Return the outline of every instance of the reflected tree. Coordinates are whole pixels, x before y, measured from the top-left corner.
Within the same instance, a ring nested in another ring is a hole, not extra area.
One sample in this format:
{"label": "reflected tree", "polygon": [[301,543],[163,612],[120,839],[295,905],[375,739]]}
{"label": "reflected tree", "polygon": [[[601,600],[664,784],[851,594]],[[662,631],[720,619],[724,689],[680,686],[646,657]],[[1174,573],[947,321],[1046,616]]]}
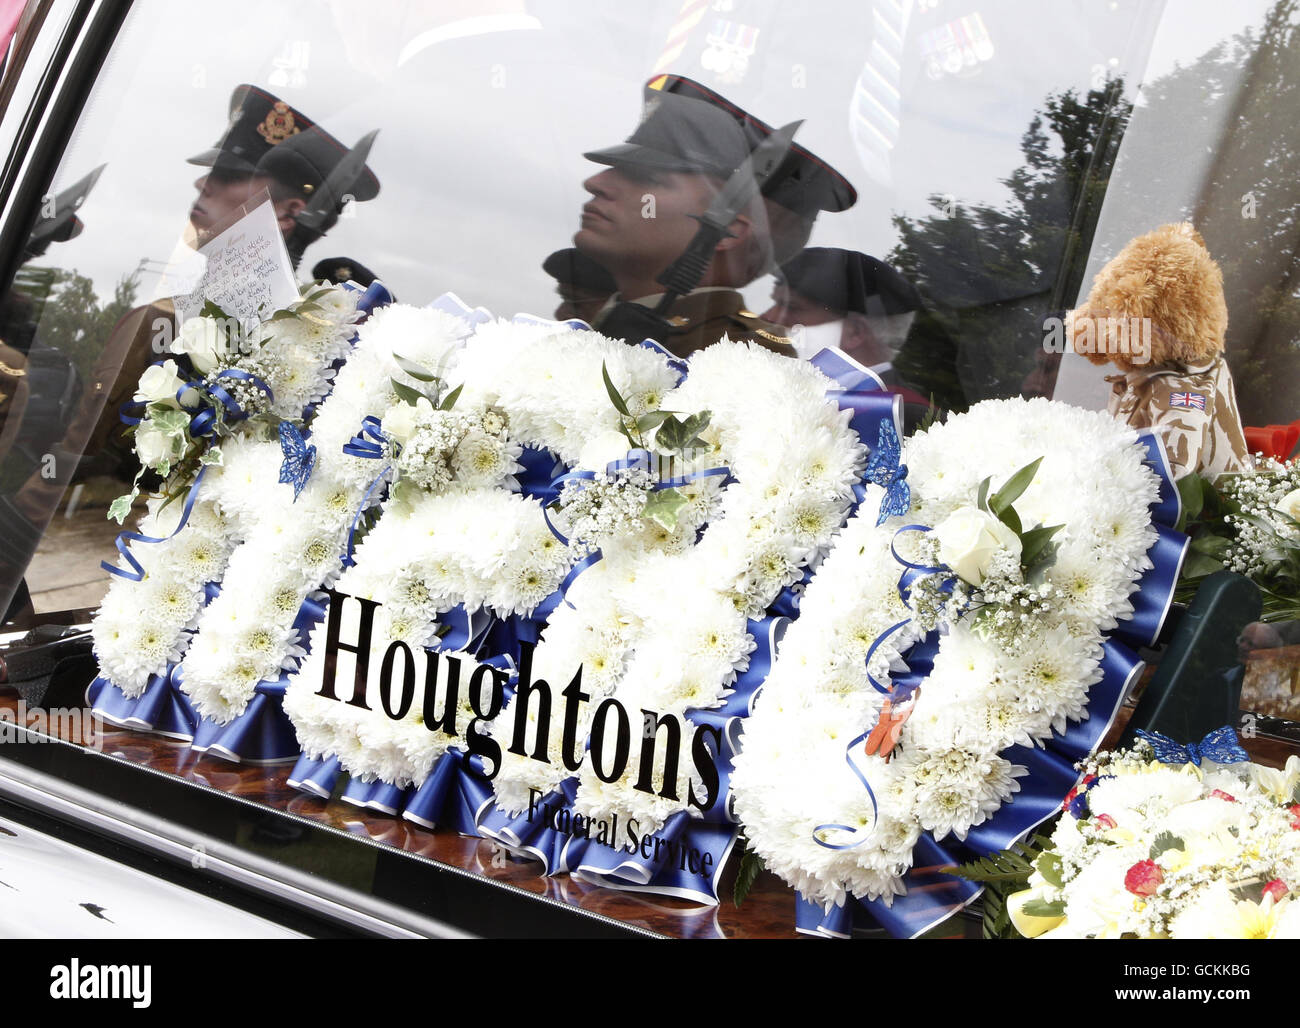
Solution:
{"label": "reflected tree", "polygon": [[1118,146],[1133,107],[1123,96],[1123,80],[1116,78],[1082,96],[1071,90],[1048,95],[1021,138],[1022,164],[1001,180],[1011,196],[1004,204],[946,205],[944,197],[930,197],[935,213],[919,218],[893,217],[900,239],[889,260],[920,288],[929,306],[919,315],[894,365],[909,384],[948,410],[960,411],[980,399],[1017,394],[1042,349],[1045,318],[1061,312],[1077,293]]}

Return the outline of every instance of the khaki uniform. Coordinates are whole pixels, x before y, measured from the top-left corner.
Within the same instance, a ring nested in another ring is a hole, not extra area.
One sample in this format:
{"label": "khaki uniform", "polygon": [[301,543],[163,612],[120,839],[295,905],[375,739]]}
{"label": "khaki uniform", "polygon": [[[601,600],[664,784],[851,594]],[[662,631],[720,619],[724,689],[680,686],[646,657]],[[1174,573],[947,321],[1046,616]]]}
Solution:
{"label": "khaki uniform", "polygon": [[29,392],[26,368],[26,356],[0,340],[0,458],[9,451],[21,427]]}
{"label": "khaki uniform", "polygon": [[1113,387],[1108,407],[1111,414],[1136,429],[1153,428],[1161,434],[1175,479],[1194,471],[1212,479],[1221,474],[1246,470],[1249,459],[1229,367],[1220,355],[1206,366],[1184,368],[1154,367],[1106,377]]}
{"label": "khaki uniform", "polygon": [[[763,320],[746,308],[743,296],[734,290],[718,288],[703,288],[681,297],[671,306],[667,319],[676,331],[661,342],[673,355],[683,358],[718,341],[725,335],[732,341],[750,341],[784,356],[797,357],[796,352],[783,327]],[[649,297],[635,302],[653,306],[659,297]],[[593,327],[599,330],[603,312]]]}

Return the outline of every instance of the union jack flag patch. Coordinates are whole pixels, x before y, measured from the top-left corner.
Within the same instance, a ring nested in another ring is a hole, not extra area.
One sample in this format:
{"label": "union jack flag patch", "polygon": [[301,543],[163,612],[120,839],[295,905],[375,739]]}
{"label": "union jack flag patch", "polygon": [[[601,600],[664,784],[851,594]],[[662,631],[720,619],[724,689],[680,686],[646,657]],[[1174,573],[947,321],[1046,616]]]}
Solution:
{"label": "union jack flag patch", "polygon": [[1176,392],[1170,394],[1170,401],[1171,407],[1177,407],[1202,410],[1206,410],[1206,394],[1187,392]]}

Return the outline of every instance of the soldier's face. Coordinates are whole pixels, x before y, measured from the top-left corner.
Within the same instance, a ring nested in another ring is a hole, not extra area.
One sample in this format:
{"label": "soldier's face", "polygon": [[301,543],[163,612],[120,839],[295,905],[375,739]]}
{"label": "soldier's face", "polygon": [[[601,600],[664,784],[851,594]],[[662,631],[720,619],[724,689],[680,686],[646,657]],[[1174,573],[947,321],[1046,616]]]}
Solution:
{"label": "soldier's face", "polygon": [[573,238],[576,248],[602,263],[618,279],[634,275],[657,275],[685,250],[699,226],[690,216],[704,214],[717,190],[717,184],[706,175],[655,171],[631,165],[607,168],[586,180],[583,186],[592,196],[582,210],[580,228]]}
{"label": "soldier's face", "polygon": [[202,234],[227,221],[243,205],[250,201],[256,194],[269,187],[270,178],[244,174],[235,174],[215,169],[198,178],[194,184],[198,193],[189,215],[191,224]]}

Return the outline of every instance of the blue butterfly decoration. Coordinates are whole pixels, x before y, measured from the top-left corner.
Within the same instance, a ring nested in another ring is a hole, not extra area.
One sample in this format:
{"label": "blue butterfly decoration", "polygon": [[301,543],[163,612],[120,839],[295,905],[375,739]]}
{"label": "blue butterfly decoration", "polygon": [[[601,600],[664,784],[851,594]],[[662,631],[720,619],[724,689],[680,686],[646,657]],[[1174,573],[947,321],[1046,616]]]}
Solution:
{"label": "blue butterfly decoration", "polygon": [[1220,764],[1243,762],[1250,758],[1238,742],[1234,729],[1230,726],[1225,726],[1208,733],[1200,743],[1190,743],[1185,747],[1160,733],[1137,730],[1136,735],[1152,745],[1157,760],[1163,763],[1176,764],[1191,763],[1199,767],[1204,758]]}
{"label": "blue butterfly decoration", "polygon": [[288,421],[281,421],[279,427],[279,440],[284,457],[279,476],[279,482],[293,485],[295,502],[311,475],[317,455],[317,449],[314,445],[308,446],[298,428]]}
{"label": "blue butterfly decoration", "polygon": [[910,488],[905,480],[908,472],[907,466],[900,463],[901,445],[895,426],[890,419],[880,422],[877,446],[871,454],[864,475],[867,481],[883,487],[886,491],[881,503],[877,525],[882,525],[889,517],[906,514],[911,505]]}

